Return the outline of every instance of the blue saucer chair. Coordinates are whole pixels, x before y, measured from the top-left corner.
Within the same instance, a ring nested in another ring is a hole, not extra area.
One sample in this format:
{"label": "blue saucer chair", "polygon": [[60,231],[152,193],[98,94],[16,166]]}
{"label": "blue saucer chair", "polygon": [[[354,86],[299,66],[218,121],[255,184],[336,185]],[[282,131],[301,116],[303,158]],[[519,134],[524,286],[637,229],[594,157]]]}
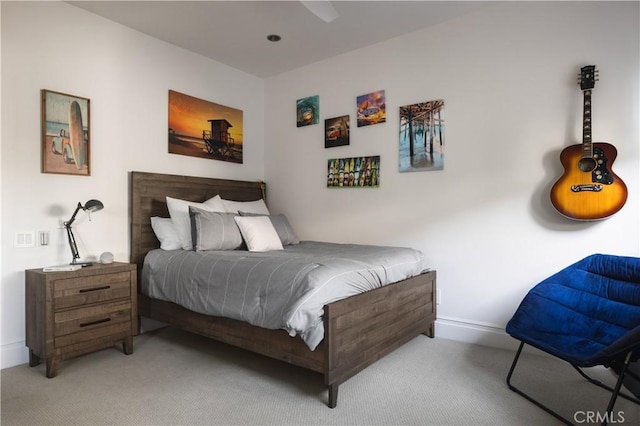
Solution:
{"label": "blue saucer chair", "polygon": [[[604,425],[610,420],[617,397],[621,396],[640,405],[640,399],[620,391],[623,383],[630,380],[640,381],[640,377],[627,367],[640,358],[640,258],[595,254],[576,262],[539,283],[527,294],[506,327],[506,332],[521,342],[507,377],[509,388],[567,424],[571,422],[513,385],[511,379],[523,348],[527,344],[568,362],[588,381],[611,392],[609,403],[602,417]],[[618,374],[618,380],[613,388],[588,376],[581,368],[603,366],[611,368]]]}

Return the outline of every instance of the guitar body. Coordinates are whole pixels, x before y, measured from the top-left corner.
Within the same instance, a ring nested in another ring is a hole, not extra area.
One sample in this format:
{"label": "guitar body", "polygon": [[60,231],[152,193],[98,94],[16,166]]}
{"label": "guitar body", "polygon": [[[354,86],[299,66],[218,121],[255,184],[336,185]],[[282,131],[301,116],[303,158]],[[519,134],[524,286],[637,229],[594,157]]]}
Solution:
{"label": "guitar body", "polygon": [[583,157],[583,145],[579,144],[568,146],[561,152],[560,159],[564,169],[564,173],[553,186],[550,193],[551,201],[556,210],[568,218],[587,221],[603,219],[619,211],[625,204],[628,194],[626,184],[610,169],[617,155],[617,150],[613,145],[606,143],[593,143],[593,157]]}

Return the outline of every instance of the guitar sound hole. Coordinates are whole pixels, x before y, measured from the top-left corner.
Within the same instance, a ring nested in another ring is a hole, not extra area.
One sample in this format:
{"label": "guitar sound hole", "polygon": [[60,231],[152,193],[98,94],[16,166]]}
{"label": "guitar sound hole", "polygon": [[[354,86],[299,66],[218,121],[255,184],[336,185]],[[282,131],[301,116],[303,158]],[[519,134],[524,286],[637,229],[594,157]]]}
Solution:
{"label": "guitar sound hole", "polygon": [[583,172],[588,172],[592,171],[597,167],[597,163],[595,159],[593,158],[581,158],[578,164],[578,168]]}

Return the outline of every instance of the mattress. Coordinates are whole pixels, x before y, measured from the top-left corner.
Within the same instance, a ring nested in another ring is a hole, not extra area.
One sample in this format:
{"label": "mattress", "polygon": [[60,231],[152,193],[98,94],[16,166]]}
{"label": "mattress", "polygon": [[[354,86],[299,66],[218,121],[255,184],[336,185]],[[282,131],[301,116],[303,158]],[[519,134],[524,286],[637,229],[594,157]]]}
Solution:
{"label": "mattress", "polygon": [[424,256],[420,251],[410,248],[303,241],[299,244],[268,252],[251,252],[243,250],[205,251],[201,252],[180,250],[152,250],[146,255],[142,271],[141,291],[149,297],[172,302],[198,313],[231,318],[269,329],[284,329],[292,336],[299,335],[312,351],[324,338],[323,318],[323,305],[417,275],[427,271]]}

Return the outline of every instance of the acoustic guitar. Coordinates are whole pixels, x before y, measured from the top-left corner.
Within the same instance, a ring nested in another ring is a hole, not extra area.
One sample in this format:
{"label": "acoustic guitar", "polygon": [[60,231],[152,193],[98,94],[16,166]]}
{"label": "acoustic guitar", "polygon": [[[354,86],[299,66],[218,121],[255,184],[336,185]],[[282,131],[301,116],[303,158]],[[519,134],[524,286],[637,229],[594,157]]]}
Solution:
{"label": "acoustic guitar", "polygon": [[571,219],[580,220],[598,220],[606,218],[619,211],[624,205],[628,196],[626,184],[613,172],[611,167],[617,155],[616,147],[608,143],[592,143],[592,119],[591,110],[592,90],[595,85],[597,71],[593,65],[580,68],[579,83],[584,96],[583,109],[583,143],[569,146],[562,150],[560,157],[561,162],[564,168],[564,173],[551,188],[551,202],[558,212]]}

